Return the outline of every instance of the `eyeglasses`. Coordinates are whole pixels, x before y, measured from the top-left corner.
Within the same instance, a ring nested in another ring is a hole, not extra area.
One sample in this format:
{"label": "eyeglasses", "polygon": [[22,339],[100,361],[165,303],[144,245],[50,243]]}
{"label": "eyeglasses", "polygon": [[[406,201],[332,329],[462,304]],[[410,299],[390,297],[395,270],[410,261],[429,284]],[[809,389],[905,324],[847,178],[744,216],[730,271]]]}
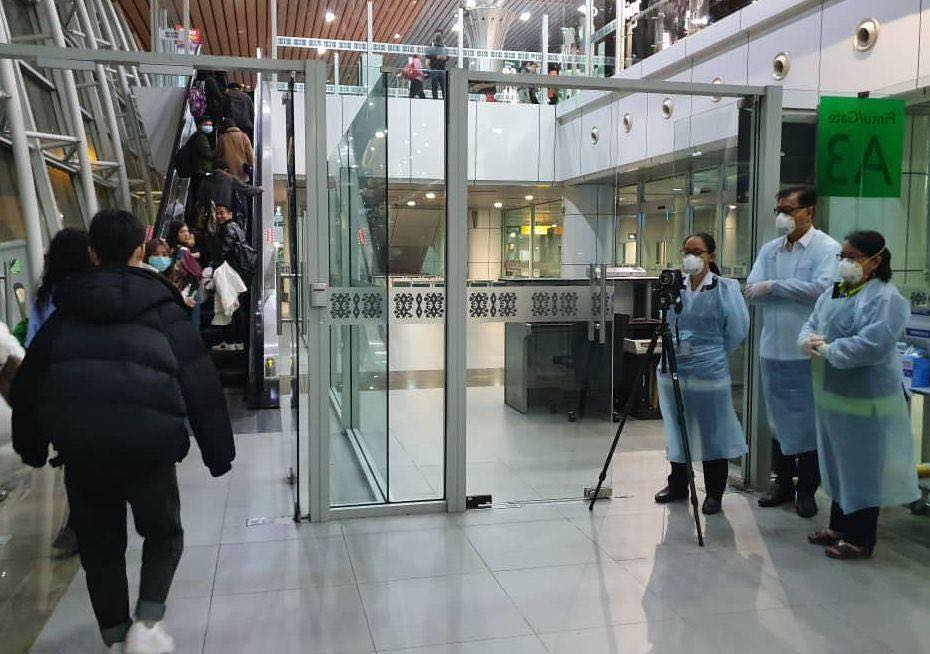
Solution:
{"label": "eyeglasses", "polygon": [[692,255],[699,256],[709,253],[705,250],[684,250],[684,249],[680,251],[681,256]]}
{"label": "eyeglasses", "polygon": [[846,260],[859,261],[870,258],[865,255],[857,254],[850,254],[842,252],[838,252],[835,256],[838,261]]}
{"label": "eyeglasses", "polygon": [[792,207],[778,206],[774,210],[774,214],[784,213],[789,215],[804,209],[809,208],[805,206]]}

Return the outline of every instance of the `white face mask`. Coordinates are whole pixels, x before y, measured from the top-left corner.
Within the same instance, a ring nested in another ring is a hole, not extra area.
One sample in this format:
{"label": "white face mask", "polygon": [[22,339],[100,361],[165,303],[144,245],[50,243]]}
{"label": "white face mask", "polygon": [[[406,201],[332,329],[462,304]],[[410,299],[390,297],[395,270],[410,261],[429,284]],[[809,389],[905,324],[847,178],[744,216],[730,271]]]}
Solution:
{"label": "white face mask", "polygon": [[704,270],[704,263],[700,256],[692,254],[687,254],[683,256],[681,269],[683,273],[691,275],[698,274]]}
{"label": "white face mask", "polygon": [[783,213],[778,213],[776,217],[776,228],[780,234],[788,234],[794,231],[796,227],[795,219],[790,215]]}
{"label": "white face mask", "polygon": [[211,125],[203,125],[202,128],[203,133],[210,135],[214,130],[213,126]]}
{"label": "white face mask", "polygon": [[838,275],[844,282],[850,285],[858,284],[862,280],[864,273],[862,266],[859,262],[848,259],[842,259],[838,266]]}

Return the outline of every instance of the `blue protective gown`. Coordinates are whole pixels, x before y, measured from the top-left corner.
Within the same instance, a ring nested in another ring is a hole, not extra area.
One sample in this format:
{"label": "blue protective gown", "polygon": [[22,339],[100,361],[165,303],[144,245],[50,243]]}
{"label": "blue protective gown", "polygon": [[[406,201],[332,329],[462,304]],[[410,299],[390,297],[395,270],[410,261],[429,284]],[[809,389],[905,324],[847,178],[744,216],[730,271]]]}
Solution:
{"label": "blue protective gown", "polygon": [[[675,343],[686,424],[693,461],[737,458],[747,452],[746,439],[733,407],[728,355],[743,342],[748,332],[749,314],[737,281],[709,273],[699,292],[682,292],[683,308],[680,314],[670,311],[669,319],[672,335],[678,334]],[[660,363],[657,377],[668,461],[683,463],[685,459],[679,432],[673,386],[670,374],[662,374]],[[689,276],[685,276],[685,283],[690,288]]]}
{"label": "blue protective gown", "polygon": [[789,251],[784,250],[785,236],[768,242],[761,249],[747,280],[749,285],[769,280],[774,282],[769,293],[752,301],[762,311],[763,325],[760,347],[762,388],[769,425],[780,445],[783,454],[790,456],[816,449],[816,433],[811,382],[810,362],[797,347],[797,336],[818,298],[836,279],[837,255],[841,245],[822,231],[813,228]]}
{"label": "blue protective gown", "polygon": [[811,334],[822,335],[829,345],[826,360],[815,358],[812,363],[820,467],[824,490],[847,514],[865,508],[904,504],[919,498],[915,458],[908,410],[903,390],[903,371],[895,344],[903,333],[910,314],[909,303],[892,284],[873,279],[850,297],[834,297],[834,288],[819,297],[811,316],[802,329],[798,340],[799,346]]}

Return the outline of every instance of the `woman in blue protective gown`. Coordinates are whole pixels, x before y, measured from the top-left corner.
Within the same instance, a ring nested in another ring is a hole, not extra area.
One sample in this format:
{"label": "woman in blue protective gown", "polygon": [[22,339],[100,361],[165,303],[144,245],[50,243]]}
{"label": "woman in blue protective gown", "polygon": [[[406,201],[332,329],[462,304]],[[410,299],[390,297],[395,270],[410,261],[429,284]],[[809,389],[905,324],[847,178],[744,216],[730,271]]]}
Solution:
{"label": "woman in blue protective gown", "polygon": [[[716,264],[716,242],[710,234],[700,233],[687,238],[683,246],[682,270],[685,282],[680,313],[669,311],[669,321],[676,351],[686,427],[693,461],[703,461],[706,497],[701,510],[707,515],[719,513],[728,475],[728,460],[747,453],[746,439],[733,407],[728,355],[744,341],[749,328],[749,315],[738,281],[721,277]],[[668,459],[672,468],[666,487],[654,496],[657,504],[687,499],[688,494],[688,476],[678,422],[671,374],[663,373],[660,365],[657,377]]]}
{"label": "woman in blue protective gown", "polygon": [[910,312],[909,303],[892,284],[891,255],[881,234],[870,230],[849,233],[841,249],[838,273],[842,281],[819,297],[813,312],[799,335],[798,344],[812,359],[812,373],[821,473],[824,491],[833,499],[829,528],[807,536],[810,543],[826,546],[826,555],[839,560],[870,557],[876,543],[879,507],[909,503],[919,496],[909,416],[903,389],[903,372],[895,344],[903,334]]}

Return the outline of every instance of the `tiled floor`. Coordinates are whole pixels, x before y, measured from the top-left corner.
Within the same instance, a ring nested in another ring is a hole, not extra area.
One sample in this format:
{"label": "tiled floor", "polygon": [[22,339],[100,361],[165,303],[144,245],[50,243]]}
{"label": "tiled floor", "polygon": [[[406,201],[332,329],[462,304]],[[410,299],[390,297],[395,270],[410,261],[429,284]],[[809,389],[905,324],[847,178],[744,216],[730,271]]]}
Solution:
{"label": "tiled floor", "polygon": [[[691,516],[685,506],[657,507],[650,498],[666,472],[661,450],[631,450],[618,455],[614,468],[615,490],[625,496],[600,503],[592,514],[580,502],[532,503],[451,515],[439,514],[295,525],[286,518],[290,492],[282,477],[289,445],[280,435],[260,432],[238,435],[239,463],[227,478],[211,480],[194,452],[181,466],[183,515],[188,543],[171,595],[167,620],[182,653],[280,653],[534,654],[823,653],[925,653],[930,632],[930,554],[926,536],[930,523],[900,510],[887,510],[882,519],[881,543],[872,562],[839,563],[825,558],[821,549],[805,543],[804,532],[825,522],[824,511],[814,521],[803,521],[786,509],[759,510],[752,496],[734,492],[726,495],[724,513],[706,519],[707,547],[696,547]],[[87,599],[83,572],[78,572],[37,640],[33,652],[103,653]],[[127,565],[133,580],[139,567],[139,540],[133,539]],[[256,526],[245,525],[253,517],[271,518]]]}

